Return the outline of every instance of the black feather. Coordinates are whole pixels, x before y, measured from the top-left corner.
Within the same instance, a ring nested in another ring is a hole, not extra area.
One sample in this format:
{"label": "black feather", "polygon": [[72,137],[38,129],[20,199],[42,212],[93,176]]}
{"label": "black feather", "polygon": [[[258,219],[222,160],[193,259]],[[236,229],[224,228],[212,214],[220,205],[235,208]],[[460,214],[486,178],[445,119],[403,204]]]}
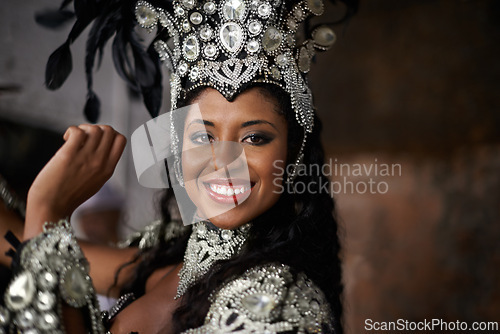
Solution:
{"label": "black feather", "polygon": [[64,0],[59,9],[62,10],[69,5],[72,1],[73,0]]}
{"label": "black feather", "polygon": [[59,28],[69,21],[75,17],[74,13],[70,11],[66,10],[57,10],[45,9],[47,10],[40,11],[35,13],[35,21],[40,25],[47,28],[51,29],[55,29]]}
{"label": "black feather", "polygon": [[117,32],[112,45],[112,52],[113,62],[116,70],[119,75],[123,79],[129,84],[132,89],[138,90],[137,84],[133,75],[133,71],[132,66],[130,60],[128,56],[127,47],[129,38],[128,36],[130,33],[128,27],[120,27]]}
{"label": "black feather", "polygon": [[60,88],[70,74],[72,70],[72,58],[70,49],[69,45],[71,44],[67,41],[53,52],[49,58],[46,66],[45,79],[45,83],[48,89],[53,90]]}
{"label": "black feather", "polygon": [[98,8],[97,1],[95,0],[74,0],[74,5],[75,13],[78,18],[95,18],[98,14]]}
{"label": "black feather", "polygon": [[92,123],[96,123],[98,121],[100,113],[100,101],[96,94],[92,91],[89,91],[88,96],[87,94],[87,99],[84,110],[84,113],[87,120]]}
{"label": "black feather", "polygon": [[149,58],[154,66],[154,70],[151,72],[154,78],[153,83],[149,86],[141,86],[141,91],[143,96],[143,100],[148,111],[153,118],[157,117],[159,113],[161,107],[162,101],[162,94],[163,92],[162,81],[161,62],[159,58],[158,54],[154,49],[153,44],[149,46],[147,54],[149,55]]}

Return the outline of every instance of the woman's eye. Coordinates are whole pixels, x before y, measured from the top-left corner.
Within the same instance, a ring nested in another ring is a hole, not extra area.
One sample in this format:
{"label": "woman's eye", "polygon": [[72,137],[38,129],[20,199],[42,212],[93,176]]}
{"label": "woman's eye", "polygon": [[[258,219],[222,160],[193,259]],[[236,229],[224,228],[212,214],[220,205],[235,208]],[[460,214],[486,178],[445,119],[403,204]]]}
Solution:
{"label": "woman's eye", "polygon": [[213,142],[213,137],[211,136],[207,133],[197,133],[191,136],[191,140],[193,143],[202,144],[207,144]]}
{"label": "woman's eye", "polygon": [[252,134],[246,137],[245,137],[243,141],[252,145],[262,145],[267,143],[270,142],[271,139],[266,136],[261,135],[257,134]]}

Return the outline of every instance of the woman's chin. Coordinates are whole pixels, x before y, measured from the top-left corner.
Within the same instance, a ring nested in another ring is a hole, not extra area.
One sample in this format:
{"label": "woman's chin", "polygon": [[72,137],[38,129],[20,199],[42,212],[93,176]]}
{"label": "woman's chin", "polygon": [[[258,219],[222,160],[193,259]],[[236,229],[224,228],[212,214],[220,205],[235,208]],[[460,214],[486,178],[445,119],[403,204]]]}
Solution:
{"label": "woman's chin", "polygon": [[235,229],[249,222],[253,217],[240,212],[235,212],[239,208],[235,208],[222,214],[209,218],[210,222],[219,228],[224,229]]}

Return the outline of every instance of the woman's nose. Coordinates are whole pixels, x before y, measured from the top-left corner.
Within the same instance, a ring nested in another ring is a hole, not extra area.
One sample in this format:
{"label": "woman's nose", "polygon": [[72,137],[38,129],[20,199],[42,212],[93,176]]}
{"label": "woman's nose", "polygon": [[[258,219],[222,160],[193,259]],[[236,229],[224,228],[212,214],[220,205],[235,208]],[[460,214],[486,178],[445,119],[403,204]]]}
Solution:
{"label": "woman's nose", "polygon": [[212,153],[212,158],[215,170],[225,167],[234,168],[238,168],[242,166],[242,164],[246,164],[246,160],[244,154],[243,148],[241,144],[237,142],[229,141],[220,141],[222,142],[217,142],[211,145]]}

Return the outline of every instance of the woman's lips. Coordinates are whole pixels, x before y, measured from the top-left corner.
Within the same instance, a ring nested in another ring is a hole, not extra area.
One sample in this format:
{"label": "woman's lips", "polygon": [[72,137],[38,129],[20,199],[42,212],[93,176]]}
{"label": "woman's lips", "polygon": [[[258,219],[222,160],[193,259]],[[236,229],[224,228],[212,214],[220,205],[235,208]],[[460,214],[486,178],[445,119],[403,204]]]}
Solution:
{"label": "woman's lips", "polygon": [[227,180],[229,179],[215,179],[211,180],[205,181],[203,183],[207,191],[210,198],[216,202],[223,204],[229,204],[238,205],[242,203],[250,194],[251,190],[253,186],[249,181],[245,181],[236,179]]}

